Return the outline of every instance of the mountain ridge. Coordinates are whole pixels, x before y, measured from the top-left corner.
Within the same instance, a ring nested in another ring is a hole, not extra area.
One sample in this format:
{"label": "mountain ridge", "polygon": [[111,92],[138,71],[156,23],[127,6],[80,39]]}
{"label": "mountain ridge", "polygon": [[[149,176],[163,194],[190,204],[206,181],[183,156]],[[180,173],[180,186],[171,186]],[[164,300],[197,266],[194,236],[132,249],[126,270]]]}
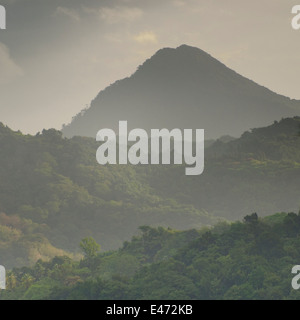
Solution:
{"label": "mountain ridge", "polygon": [[171,48],[161,49],[143,63],[131,76],[115,82],[100,92],[91,103],[90,107],[82,111],[73,118],[72,122],[62,129],[64,135],[70,137],[77,135],[95,137],[98,130],[107,127],[116,130],[119,120],[127,120],[130,128],[142,128],[146,130],[157,128],[194,128],[206,129],[206,139],[217,138],[224,135],[238,136],[248,129],[267,125],[274,120],[279,120],[283,117],[292,117],[300,114],[300,102],[276,93],[242,76],[202,50],[194,47],[183,45],[175,49]]}

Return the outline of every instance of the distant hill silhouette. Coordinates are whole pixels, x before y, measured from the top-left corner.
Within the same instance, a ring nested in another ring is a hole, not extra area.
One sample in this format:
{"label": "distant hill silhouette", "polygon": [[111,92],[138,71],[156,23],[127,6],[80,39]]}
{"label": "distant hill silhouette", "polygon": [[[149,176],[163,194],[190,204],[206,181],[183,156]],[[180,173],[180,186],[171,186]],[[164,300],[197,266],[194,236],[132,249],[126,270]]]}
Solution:
{"label": "distant hill silhouette", "polygon": [[118,131],[118,120],[128,120],[129,129],[136,128],[143,128],[147,130],[154,128],[206,128],[206,139],[218,138],[223,135],[238,136],[247,129],[268,125],[274,121],[286,117],[300,115],[300,102],[275,93],[240,75],[198,48],[183,45],[175,49],[169,48],[162,49],[149,59],[130,77],[117,81],[99,93],[97,97],[91,102],[91,106],[74,117],[71,123],[63,128],[64,136],[71,137],[75,135],[95,137],[98,130],[107,127]]}

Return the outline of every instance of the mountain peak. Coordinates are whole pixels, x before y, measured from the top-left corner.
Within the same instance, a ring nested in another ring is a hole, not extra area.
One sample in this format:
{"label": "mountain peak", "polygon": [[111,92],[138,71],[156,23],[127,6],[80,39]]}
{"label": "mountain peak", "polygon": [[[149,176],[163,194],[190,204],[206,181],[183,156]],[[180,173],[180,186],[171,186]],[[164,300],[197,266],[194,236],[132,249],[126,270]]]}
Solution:
{"label": "mountain peak", "polygon": [[209,63],[209,61],[221,64],[219,61],[213,58],[207,53],[201,49],[183,44],[176,48],[169,48],[169,47],[158,50],[151,58],[147,59],[141,67],[145,66],[154,65],[156,64],[160,66],[162,62],[165,67],[172,64],[178,67],[183,63],[185,67],[189,65],[203,63]]}
{"label": "mountain peak", "polygon": [[91,102],[91,107],[84,112],[79,113],[70,124],[64,127],[63,132],[66,136],[80,135],[95,137],[99,129],[106,127],[118,130],[118,120],[127,120],[130,128],[142,128],[146,130],[157,128],[180,128],[205,129],[206,138],[218,138],[224,135],[238,136],[253,127],[263,127],[283,117],[291,117],[300,114],[300,101],[292,101],[288,98],[275,93],[238,74],[201,49],[184,44],[176,48],[164,48],[159,50],[150,58],[143,63],[132,76],[118,81],[99,93],[97,97]]}
{"label": "mountain peak", "polygon": [[[133,76],[141,81],[141,77],[145,79],[153,79],[155,76],[159,81],[168,77],[173,80],[178,78],[185,79],[183,85],[184,86],[190,82],[197,83],[206,91],[205,87],[209,86],[210,87],[215,85],[210,82],[223,81],[227,81],[231,78],[238,76],[234,71],[228,68],[219,61],[201,49],[184,44],[176,48],[164,48],[159,50],[151,57],[144,62]],[[220,79],[218,80],[212,80],[214,79]]]}
{"label": "mountain peak", "polygon": [[207,56],[211,57],[208,53],[199,48],[193,46],[185,45],[187,44],[183,44],[178,47],[174,49],[176,51],[181,53],[190,54],[194,54],[196,55],[203,54]]}
{"label": "mountain peak", "polygon": [[183,44],[175,48],[166,47],[159,50],[158,50],[154,56],[157,54],[162,54],[160,53],[167,54],[192,54],[196,55],[203,54],[209,56],[209,54],[199,48],[185,44]]}

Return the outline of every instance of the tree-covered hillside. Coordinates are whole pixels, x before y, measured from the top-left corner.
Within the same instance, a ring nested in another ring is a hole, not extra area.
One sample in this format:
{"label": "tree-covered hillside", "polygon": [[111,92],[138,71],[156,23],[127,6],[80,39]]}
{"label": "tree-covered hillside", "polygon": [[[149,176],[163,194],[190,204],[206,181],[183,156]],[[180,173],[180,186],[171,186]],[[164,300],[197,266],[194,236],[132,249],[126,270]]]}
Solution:
{"label": "tree-covered hillside", "polygon": [[143,181],[144,174],[138,172],[134,166],[102,166],[97,163],[96,158],[97,143],[94,139],[77,137],[70,139],[62,138],[61,132],[52,129],[44,131],[36,136],[24,135],[19,132],[15,132],[0,124],[0,213],[0,256],[7,267],[26,265],[35,261],[39,258],[48,258],[58,254],[61,249],[74,253],[78,250],[78,243],[84,237],[93,236],[105,250],[119,247],[136,232],[140,225],[160,225],[180,229],[185,229],[210,224],[215,220],[211,215],[188,204],[181,204],[173,197],[163,197]]}
{"label": "tree-covered hillside", "polygon": [[[262,128],[257,128],[246,132],[238,139],[225,143],[219,140],[205,150],[205,166],[204,173],[200,176],[192,176],[187,179],[180,168],[164,168],[164,170],[153,170],[153,167],[145,167],[148,171],[147,182],[162,195],[175,197],[179,202],[191,204],[197,208],[201,208],[217,216],[221,216],[232,220],[239,219],[251,212],[257,212],[262,216],[283,211],[298,211],[300,206],[300,199],[299,195],[300,185],[300,117],[283,119],[279,122],[275,121],[272,125]],[[177,183],[168,183],[173,180]]]}
{"label": "tree-covered hillside", "polygon": [[36,136],[24,135],[20,132],[14,132],[2,124],[0,128],[0,263],[9,267],[30,265],[39,259],[47,259],[62,254],[72,257],[79,254],[78,244],[82,238],[91,236],[101,245],[103,250],[116,249],[133,236],[141,225],[169,227],[180,230],[185,230],[215,224],[219,218],[232,220],[241,219],[250,212],[257,212],[261,216],[278,212],[295,212],[299,211],[300,165],[300,142],[299,131],[300,117],[284,119],[266,128],[257,129],[244,133],[238,140],[218,141],[205,149],[205,170],[201,176],[186,176],[183,166],[163,165],[120,165],[100,166],[96,160],[96,151],[99,145],[93,138],[76,137],[69,139],[63,138],[61,132],[52,129],[44,131]]}
{"label": "tree-covered hillside", "polygon": [[240,299],[300,299],[300,293],[292,288],[291,281],[294,276],[291,272],[293,266],[299,263],[300,259],[300,214],[290,213],[280,213],[264,218],[258,218],[257,214],[253,213],[245,217],[243,222],[227,223],[219,223],[214,228],[181,232],[169,229],[145,227],[140,228],[140,235],[125,243],[120,250],[97,254],[97,245],[93,239],[84,239],[81,245],[85,256],[79,263],[67,257],[57,257],[49,262],[38,261],[32,268],[15,269],[8,274],[7,280],[8,288],[1,293],[1,299],[104,299],[108,300],[125,299]]}

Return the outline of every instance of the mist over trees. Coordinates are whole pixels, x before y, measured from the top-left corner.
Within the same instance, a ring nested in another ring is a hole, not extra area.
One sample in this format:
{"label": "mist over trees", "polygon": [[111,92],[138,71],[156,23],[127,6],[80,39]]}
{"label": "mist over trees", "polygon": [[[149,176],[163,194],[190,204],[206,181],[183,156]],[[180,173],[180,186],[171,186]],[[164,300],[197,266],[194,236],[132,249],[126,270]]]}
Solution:
{"label": "mist over trees", "polygon": [[32,136],[13,131],[3,125],[0,126],[0,146],[1,150],[0,171],[0,253],[8,268],[31,264],[40,259],[47,260],[57,255],[66,255],[72,258],[78,258],[83,254],[78,245],[82,239],[92,237],[100,244],[102,251],[119,248],[123,243],[137,233],[140,226],[161,226],[181,230],[213,225],[220,219],[231,220],[241,219],[251,212],[257,212],[261,217],[276,212],[295,212],[299,211],[300,164],[300,142],[299,131],[300,117],[295,117],[276,122],[271,126],[246,132],[240,138],[224,142],[217,140],[205,149],[205,171],[200,177],[185,177],[184,167],[179,165],[154,165],[126,166],[118,165],[102,166],[97,163],[95,155],[98,145],[93,138],[76,137],[69,139],[63,138],[61,132],[51,129]]}

